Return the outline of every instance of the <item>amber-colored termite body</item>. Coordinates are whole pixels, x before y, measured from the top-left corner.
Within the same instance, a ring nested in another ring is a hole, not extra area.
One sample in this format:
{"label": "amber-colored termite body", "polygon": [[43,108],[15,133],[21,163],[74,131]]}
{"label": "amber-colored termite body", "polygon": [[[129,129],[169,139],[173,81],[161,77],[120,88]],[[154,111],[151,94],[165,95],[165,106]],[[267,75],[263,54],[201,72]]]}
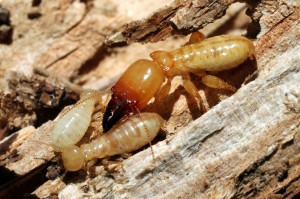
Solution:
{"label": "amber-colored termite body", "polygon": [[[195,86],[190,79],[190,72],[202,77],[202,82],[209,87],[230,90],[234,92],[236,89],[222,80],[212,75],[208,75],[204,72],[217,72],[231,69],[239,65],[249,58],[254,58],[254,46],[252,41],[242,36],[224,35],[214,37],[206,39],[202,33],[197,32],[192,34],[188,45],[173,51],[168,52],[164,51],[154,51],[150,56],[154,61],[141,59],[135,62],[128,68],[118,81],[112,88],[112,97],[105,111],[102,124],[104,131],[108,131],[119,119],[131,112],[135,112],[144,108],[153,96],[160,99],[168,94],[171,86],[171,81],[175,75],[182,75],[184,88],[193,96],[198,99],[203,111],[206,111],[201,98]],[[168,81],[163,85],[164,80]]]}

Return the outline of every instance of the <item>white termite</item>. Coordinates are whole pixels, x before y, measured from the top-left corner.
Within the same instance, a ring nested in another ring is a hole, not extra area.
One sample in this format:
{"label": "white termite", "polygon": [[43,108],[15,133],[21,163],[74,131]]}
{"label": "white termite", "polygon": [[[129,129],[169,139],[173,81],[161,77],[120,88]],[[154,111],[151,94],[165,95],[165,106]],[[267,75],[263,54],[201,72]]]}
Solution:
{"label": "white termite", "polygon": [[137,150],[144,146],[153,140],[157,135],[159,131],[163,124],[163,120],[158,114],[154,113],[141,113],[132,116],[114,126],[111,130],[104,134],[99,136],[87,144],[83,144],[79,147],[74,145],[70,147],[66,148],[62,151],[62,158],[65,169],[69,171],[76,171],[82,168],[87,161],[98,158],[102,158],[119,154],[123,154]]}
{"label": "white termite", "polygon": [[61,151],[66,148],[73,146],[81,140],[88,128],[91,123],[93,117],[92,115],[95,109],[95,106],[98,104],[103,107],[103,104],[109,93],[108,92],[94,91],[89,90],[83,92],[80,97],[80,100],[70,108],[62,113],[58,118],[54,126],[52,131],[51,138],[52,145],[55,151]]}

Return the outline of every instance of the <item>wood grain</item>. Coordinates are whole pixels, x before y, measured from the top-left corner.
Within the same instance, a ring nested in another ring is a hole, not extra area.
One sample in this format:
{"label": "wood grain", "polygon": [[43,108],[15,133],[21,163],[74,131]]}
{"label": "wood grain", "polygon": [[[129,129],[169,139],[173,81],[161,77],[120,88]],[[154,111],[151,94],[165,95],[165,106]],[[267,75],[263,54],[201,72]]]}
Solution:
{"label": "wood grain", "polygon": [[[20,157],[10,160],[10,155],[1,156],[1,162],[5,162],[4,169],[13,173],[19,177],[9,181],[0,187],[0,195],[30,193],[40,198],[51,196],[81,198],[219,198],[291,198],[299,193],[300,159],[299,155],[300,129],[300,45],[299,2],[281,0],[275,1],[262,0],[250,5],[247,12],[253,21],[248,28],[248,36],[255,36],[256,60],[247,62],[235,70],[219,74],[239,89],[235,94],[207,89],[195,78],[200,94],[205,97],[206,106],[212,107],[209,111],[202,115],[195,103],[180,86],[180,79],[174,79],[171,94],[162,101],[150,104],[147,110],[160,113],[166,121],[163,130],[168,135],[160,137],[152,144],[156,159],[154,163],[149,148],[145,147],[120,163],[112,162],[108,165],[99,161],[91,172],[82,171],[75,174],[69,173],[63,177],[37,184],[30,189],[26,188],[18,193],[13,192],[17,186],[21,187],[36,174],[58,163],[51,161],[56,155],[52,150],[49,138],[54,121],[50,121],[35,129],[22,144],[16,148],[16,154]],[[185,34],[200,29],[225,14],[225,10],[236,1],[176,1],[155,11],[143,20],[129,22],[125,27],[120,15],[114,14],[119,20],[109,15],[95,15],[96,2],[83,4],[78,1],[64,1],[54,4],[44,2],[39,6],[44,16],[36,21],[40,26],[35,27],[41,35],[34,35],[42,42],[34,41],[34,59],[25,59],[30,53],[23,46],[34,37],[33,32],[23,38],[14,38],[12,46],[5,46],[0,53],[11,59],[0,62],[2,78],[8,70],[25,71],[21,66],[32,68],[38,66],[62,75],[68,79],[79,82],[84,86],[89,85],[87,79],[93,77],[98,82],[95,87],[100,88],[112,84],[119,74],[134,60],[150,53],[146,50],[141,53],[132,45],[121,48],[105,48],[107,44],[156,42],[175,34]],[[183,44],[185,40],[175,39],[159,43],[160,47],[174,47],[172,42]],[[29,2],[23,4],[4,4],[8,9],[17,8]],[[110,73],[95,75],[95,71],[107,70],[111,69]],[[19,34],[25,26],[19,25],[15,31]],[[150,44],[144,44],[143,48],[156,49]],[[12,23],[18,17],[12,13]],[[28,135],[24,129],[18,133]],[[105,63],[111,63],[98,70]],[[64,21],[58,16],[65,16]],[[113,67],[114,63],[121,68]],[[111,35],[106,41],[106,35]],[[80,74],[86,78],[81,79]],[[5,145],[3,140],[0,145]]]}

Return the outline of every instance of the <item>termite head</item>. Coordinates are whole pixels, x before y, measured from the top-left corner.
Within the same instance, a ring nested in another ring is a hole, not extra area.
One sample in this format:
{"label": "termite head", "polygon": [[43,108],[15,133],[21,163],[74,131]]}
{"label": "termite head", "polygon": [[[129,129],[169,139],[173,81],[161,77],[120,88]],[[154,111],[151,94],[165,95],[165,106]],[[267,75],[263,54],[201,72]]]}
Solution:
{"label": "termite head", "polygon": [[164,71],[165,76],[169,79],[172,79],[173,76],[175,76],[174,65],[173,57],[171,56],[169,52],[163,51],[154,51],[154,52],[150,54],[150,56],[153,60],[155,62],[159,65],[162,71]]}
{"label": "termite head", "polygon": [[81,169],[84,165],[85,159],[84,155],[80,147],[74,145],[67,148],[63,149],[61,154],[63,162],[64,168],[68,171],[76,171]]}
{"label": "termite head", "polygon": [[87,89],[80,93],[80,101],[82,101],[91,98],[89,99],[94,99],[96,104],[97,103],[101,105],[101,106],[105,106],[105,104],[109,99],[112,93],[109,91],[105,91],[91,90]]}
{"label": "termite head", "polygon": [[107,106],[103,118],[102,125],[105,132],[109,130],[115,123],[125,115],[135,111],[143,109],[148,103],[155,95],[161,87],[165,79],[164,72],[160,68],[158,64],[154,62],[149,60],[141,59],[131,64],[127,70],[123,74],[118,81],[112,88],[112,97]]}

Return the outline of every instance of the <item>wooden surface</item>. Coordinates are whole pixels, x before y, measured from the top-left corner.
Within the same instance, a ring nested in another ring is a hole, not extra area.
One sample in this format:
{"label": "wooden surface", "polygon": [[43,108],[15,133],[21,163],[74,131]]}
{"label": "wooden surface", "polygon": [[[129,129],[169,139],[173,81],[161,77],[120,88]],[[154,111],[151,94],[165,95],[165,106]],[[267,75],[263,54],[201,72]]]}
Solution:
{"label": "wooden surface", "polygon": [[[153,163],[150,149],[147,147],[123,161],[104,166],[100,161],[90,173],[82,171],[62,177],[50,144],[49,136],[54,121],[45,122],[41,127],[27,127],[0,142],[2,171],[1,176],[12,172],[19,177],[12,177],[0,186],[0,196],[9,196],[22,197],[24,192],[39,197],[81,198],[85,197],[96,198],[277,198],[291,198],[299,193],[300,187],[300,144],[300,46],[299,3],[295,1],[259,1],[248,10],[253,21],[248,30],[249,35],[259,32],[255,40],[256,50],[256,61],[248,61],[238,68],[219,75],[240,89],[234,94],[205,88],[197,78],[193,79],[205,100],[205,106],[213,107],[204,115],[180,85],[180,79],[174,79],[171,94],[161,102],[151,104],[146,110],[159,112],[166,121],[163,129],[166,134],[155,141],[153,148],[156,159]],[[125,47],[106,48],[108,41],[112,44],[139,42],[156,42],[173,34],[185,34],[203,27],[219,18],[233,1],[166,1],[167,6],[152,4],[153,8],[143,16],[131,14],[124,7],[128,6],[138,14],[142,5],[150,7],[146,0],[140,3],[133,1],[120,5],[115,2],[107,0],[105,6],[99,1],[83,3],[77,1],[43,2],[37,7],[43,15],[35,20],[22,20],[19,15],[26,15],[31,8],[31,1],[3,2],[2,4],[11,11],[11,22],[15,25],[12,45],[0,45],[0,56],[5,57],[0,64],[4,93],[16,91],[8,83],[7,73],[12,70],[30,75],[34,67],[39,67],[64,77],[87,88],[102,89],[111,85],[132,61],[141,58],[147,58],[149,53],[158,48],[165,49],[173,49],[185,43],[185,38],[177,37],[155,44],[132,44]],[[246,5],[241,5],[215,23],[214,28],[204,30],[209,35],[218,34],[223,29],[230,29],[229,24]],[[52,180],[40,182],[37,180],[45,177],[46,173]],[[30,187],[26,186],[32,181],[37,182]],[[121,33],[123,40],[115,39]],[[18,186],[19,193],[14,192]],[[38,111],[48,111],[42,108]],[[61,177],[55,179],[55,174]],[[22,12],[16,13],[17,8]],[[129,25],[123,26],[126,21]]]}

